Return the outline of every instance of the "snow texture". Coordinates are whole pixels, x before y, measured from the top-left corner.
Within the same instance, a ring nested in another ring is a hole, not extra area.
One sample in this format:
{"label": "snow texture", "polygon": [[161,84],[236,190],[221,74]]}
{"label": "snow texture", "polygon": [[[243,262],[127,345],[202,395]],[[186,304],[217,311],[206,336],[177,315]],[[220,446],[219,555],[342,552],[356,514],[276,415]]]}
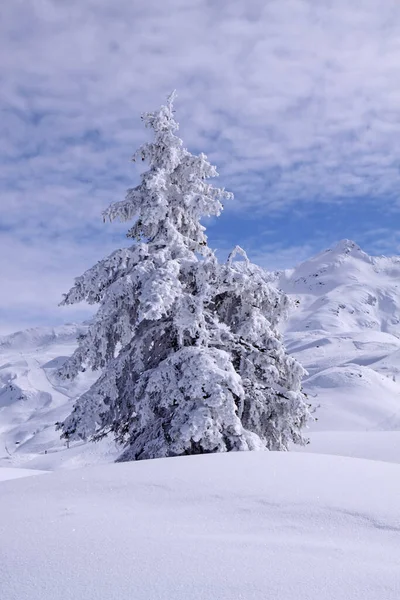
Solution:
{"label": "snow texture", "polygon": [[258,600],[266,598],[285,600],[397,600],[399,596],[400,532],[400,466],[387,463],[328,456],[272,452],[246,452],[172,458],[95,467],[0,483],[0,597],[5,600],[118,600],[172,600]]}
{"label": "snow texture", "polygon": [[320,405],[317,422],[311,424],[311,431],[377,431],[400,430],[400,257],[370,257],[353,242],[345,239],[332,249],[325,251],[291,271],[278,275],[276,283],[299,302],[287,325],[285,339],[288,351],[294,355],[308,371],[309,375],[304,381],[304,388],[315,405]]}
{"label": "snow texture", "polygon": [[8,468],[0,468],[0,482],[8,480],[21,478],[36,475],[43,474],[47,471],[32,470],[34,469],[13,468],[12,467]]}

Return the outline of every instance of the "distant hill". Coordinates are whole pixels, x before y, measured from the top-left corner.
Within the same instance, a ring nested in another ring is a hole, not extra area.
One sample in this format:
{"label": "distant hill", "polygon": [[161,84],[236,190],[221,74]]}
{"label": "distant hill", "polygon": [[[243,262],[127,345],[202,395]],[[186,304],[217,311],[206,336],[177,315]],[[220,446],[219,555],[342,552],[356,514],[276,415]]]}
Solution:
{"label": "distant hill", "polygon": [[305,381],[305,388],[310,394],[310,399],[320,406],[317,422],[311,428],[317,430],[400,430],[400,257],[371,257],[352,241],[343,240],[335,246],[300,264],[294,269],[274,274],[274,283],[298,302],[287,323],[285,333],[288,350],[309,370],[309,376]]}

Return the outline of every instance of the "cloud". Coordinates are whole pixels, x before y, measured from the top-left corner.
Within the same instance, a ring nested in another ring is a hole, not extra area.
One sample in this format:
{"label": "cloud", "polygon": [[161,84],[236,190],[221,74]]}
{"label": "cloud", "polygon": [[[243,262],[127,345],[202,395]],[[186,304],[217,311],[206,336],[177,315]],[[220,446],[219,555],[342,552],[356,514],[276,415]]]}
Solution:
{"label": "cloud", "polygon": [[178,107],[186,142],[191,146],[206,149],[219,164],[225,178],[240,192],[242,207],[251,204],[265,210],[300,200],[350,199],[367,195],[396,199],[398,194],[400,150],[400,101],[398,56],[400,52],[400,6],[397,0],[369,0],[352,6],[345,0],[317,3],[305,0],[219,2],[170,0],[162,4],[153,0],[143,4],[122,0],[113,7],[108,0],[61,3],[49,0],[33,1],[28,6],[18,0],[3,7],[2,70],[5,75],[4,97],[6,101],[2,151],[11,159],[6,173],[12,182],[22,172],[31,184],[33,171],[38,185],[42,179],[89,179],[99,188],[114,177],[124,180],[129,177],[127,159],[143,134],[137,117],[142,110],[157,106],[171,88],[177,87],[180,94]]}
{"label": "cloud", "polygon": [[[121,199],[127,186],[134,184],[137,175],[128,158],[146,136],[138,117],[142,111],[155,109],[173,87],[178,89],[177,111],[185,144],[194,151],[205,151],[219,167],[222,183],[237,196],[226,212],[243,216],[256,213],[262,218],[287,210],[311,210],[316,204],[353,203],[366,197],[390,210],[398,210],[400,151],[400,3],[396,0],[365,0],[356,4],[343,0],[246,0],[191,0],[146,1],[70,0],[64,4],[55,0],[14,0],[2,5],[0,27],[1,112],[0,126],[1,190],[0,253],[10,258],[11,266],[2,262],[0,275],[15,283],[2,290],[0,306],[10,305],[17,293],[19,303],[37,302],[36,279],[41,287],[54,286],[54,297],[68,288],[71,276],[92,259],[101,258],[112,243],[122,239],[122,227],[103,229],[99,215],[110,201]],[[43,301],[42,310],[51,305]]]}
{"label": "cloud", "polygon": [[1,236],[2,250],[0,254],[0,270],[2,281],[0,297],[0,333],[8,332],[33,325],[58,324],[65,322],[80,321],[93,315],[93,307],[83,304],[73,307],[59,307],[62,297],[74,283],[74,279],[78,274],[82,273],[104,255],[109,253],[117,246],[126,245],[126,241],[117,240],[115,235],[103,233],[92,237],[80,236],[80,239],[56,238],[51,239],[47,236],[40,240],[34,236],[16,238],[15,233],[2,231]]}

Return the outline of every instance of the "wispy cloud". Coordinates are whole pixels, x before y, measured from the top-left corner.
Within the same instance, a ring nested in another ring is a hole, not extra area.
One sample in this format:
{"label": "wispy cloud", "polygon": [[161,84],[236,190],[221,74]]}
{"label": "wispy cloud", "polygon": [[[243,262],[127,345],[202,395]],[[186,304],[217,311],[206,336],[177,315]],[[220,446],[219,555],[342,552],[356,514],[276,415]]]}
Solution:
{"label": "wispy cloud", "polygon": [[400,255],[400,231],[387,227],[374,227],[369,230],[364,232],[359,242],[370,247],[370,252],[376,255],[394,255],[392,254]]}
{"label": "wispy cloud", "polygon": [[[10,264],[1,264],[1,278],[25,280],[26,300],[39,303],[35,280],[54,288],[54,297],[67,289],[71,277],[99,251],[98,259],[113,240],[101,225],[100,212],[110,201],[121,198],[136,173],[127,159],[146,135],[137,116],[144,110],[156,108],[170,90],[177,87],[182,136],[190,149],[206,152],[219,167],[223,183],[237,195],[231,207],[238,215],[257,212],[261,219],[279,211],[322,204],[350,203],[366,197],[388,209],[399,208],[400,170],[400,3],[396,0],[366,0],[362,2],[298,0],[183,1],[73,0],[63,3],[53,0],[14,0],[1,6],[0,31],[1,115],[0,123],[1,191],[0,253],[10,257]],[[11,286],[1,292],[0,307],[12,302],[9,288],[21,298],[25,290]],[[42,299],[42,311],[49,307],[49,300]],[[123,230],[115,226],[116,236]],[[293,247],[305,245],[294,241]]]}

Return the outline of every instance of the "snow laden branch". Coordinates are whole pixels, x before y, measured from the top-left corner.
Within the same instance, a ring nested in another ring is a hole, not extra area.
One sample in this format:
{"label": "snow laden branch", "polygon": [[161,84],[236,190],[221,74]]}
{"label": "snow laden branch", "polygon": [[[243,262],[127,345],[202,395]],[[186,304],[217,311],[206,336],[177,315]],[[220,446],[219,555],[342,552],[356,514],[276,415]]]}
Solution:
{"label": "snow laden branch", "polygon": [[112,434],[124,447],[120,460],[133,460],[166,456],[237,450],[287,449],[290,442],[303,443],[302,431],[309,418],[309,411],[301,391],[302,367],[286,353],[278,328],[288,309],[288,298],[269,284],[261,269],[253,268],[244,251],[237,245],[224,265],[219,264],[207,243],[202,217],[221,214],[223,200],[233,196],[207,182],[218,174],[204,154],[191,155],[176,134],[178,129],[171,96],[158,112],[144,114],[143,121],[153,132],[153,141],[141,147],[133,158],[145,160],[149,166],[136,188],[129,190],[124,201],[112,204],[104,214],[106,220],[135,221],[127,234],[133,241],[132,247],[116,251],[83,274],[64,298],[64,305],[84,301],[99,304],[99,309],[73,356],[65,364],[60,375],[71,378],[85,368],[99,369],[99,377],[90,390],[77,400],[72,412],[59,427],[66,438],[96,439]]}

